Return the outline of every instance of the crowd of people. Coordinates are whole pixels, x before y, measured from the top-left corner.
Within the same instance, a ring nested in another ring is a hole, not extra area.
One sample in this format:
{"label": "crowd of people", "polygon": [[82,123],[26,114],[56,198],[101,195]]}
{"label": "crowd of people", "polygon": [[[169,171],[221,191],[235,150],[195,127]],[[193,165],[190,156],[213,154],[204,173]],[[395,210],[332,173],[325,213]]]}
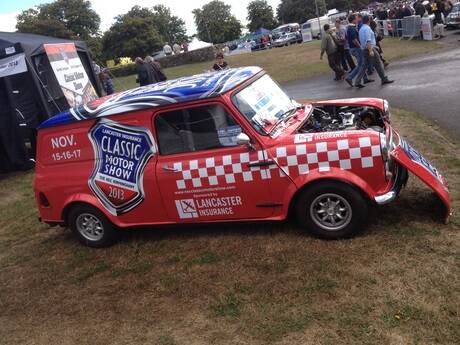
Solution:
{"label": "crowd of people", "polygon": [[183,52],[188,52],[188,44],[187,42],[183,42],[182,44],[175,43],[171,46],[167,41],[163,47],[163,51],[166,56],[175,55],[177,55]]}
{"label": "crowd of people", "polygon": [[378,20],[397,19],[402,19],[409,16],[416,15],[422,17],[433,14],[435,16],[433,25],[445,23],[445,19],[452,9],[453,5],[450,0],[417,0],[416,2],[412,3],[401,1],[394,1],[378,7],[374,14]]}
{"label": "crowd of people", "polygon": [[323,26],[324,32],[322,36],[320,59],[326,54],[330,68],[334,72],[335,76],[334,80],[338,81],[345,80],[351,87],[364,88],[367,83],[375,82],[369,76],[376,71],[380,78],[382,84],[389,84],[395,82],[386,75],[385,68],[388,64],[383,57],[383,51],[380,45],[381,36],[377,32],[377,26],[374,20],[370,16],[351,13],[348,18],[348,26],[343,25],[341,18],[336,18],[335,25],[332,29],[328,23]]}

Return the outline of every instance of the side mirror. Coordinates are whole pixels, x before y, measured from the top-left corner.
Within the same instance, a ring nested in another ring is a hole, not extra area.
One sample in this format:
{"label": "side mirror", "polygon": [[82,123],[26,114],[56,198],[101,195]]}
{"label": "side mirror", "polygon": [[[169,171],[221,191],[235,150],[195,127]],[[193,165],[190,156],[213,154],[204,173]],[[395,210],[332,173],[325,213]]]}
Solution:
{"label": "side mirror", "polygon": [[237,144],[240,145],[245,145],[249,147],[250,149],[254,150],[254,146],[252,144],[250,139],[248,135],[242,132],[243,133],[238,134],[237,139]]}

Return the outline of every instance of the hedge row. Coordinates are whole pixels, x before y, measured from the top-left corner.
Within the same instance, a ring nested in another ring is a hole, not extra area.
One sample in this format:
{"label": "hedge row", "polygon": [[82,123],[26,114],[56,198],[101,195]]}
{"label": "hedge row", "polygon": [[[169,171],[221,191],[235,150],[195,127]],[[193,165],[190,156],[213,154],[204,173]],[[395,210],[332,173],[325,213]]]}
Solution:
{"label": "hedge row", "polygon": [[[215,48],[212,46],[208,47],[181,54],[164,57],[156,60],[161,64],[162,68],[172,67],[187,64],[209,61],[213,60],[215,57]],[[118,77],[122,77],[135,74],[136,72],[136,65],[133,63],[131,64],[110,68],[110,72],[113,76]]]}

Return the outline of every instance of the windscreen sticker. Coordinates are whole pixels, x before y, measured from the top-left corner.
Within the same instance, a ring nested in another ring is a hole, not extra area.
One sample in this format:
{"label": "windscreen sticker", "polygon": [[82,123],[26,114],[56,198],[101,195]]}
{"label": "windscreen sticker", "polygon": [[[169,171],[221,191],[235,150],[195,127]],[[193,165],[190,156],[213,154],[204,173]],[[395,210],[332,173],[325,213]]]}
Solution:
{"label": "windscreen sticker", "polygon": [[102,119],[94,125],[89,134],[89,138],[93,146],[95,157],[95,164],[93,172],[89,179],[89,186],[104,206],[114,215],[122,214],[134,208],[144,200],[143,179],[144,169],[148,161],[156,152],[156,148],[150,132],[147,128],[120,124],[106,119]]}
{"label": "windscreen sticker", "polygon": [[238,125],[231,125],[233,126],[229,126],[222,128],[218,129],[218,135],[219,141],[222,146],[234,146],[238,145],[237,137],[242,131],[240,126]]}

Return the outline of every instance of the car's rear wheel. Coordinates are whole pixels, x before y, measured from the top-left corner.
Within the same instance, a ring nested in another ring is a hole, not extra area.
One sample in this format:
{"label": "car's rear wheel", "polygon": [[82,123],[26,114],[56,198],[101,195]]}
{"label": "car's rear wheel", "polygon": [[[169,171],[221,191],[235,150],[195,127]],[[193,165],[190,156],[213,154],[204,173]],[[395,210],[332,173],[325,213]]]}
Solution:
{"label": "car's rear wheel", "polygon": [[362,229],[365,223],[367,217],[368,209],[367,203],[362,194],[353,187],[340,182],[330,181],[316,183],[302,191],[297,201],[296,208],[297,218],[299,222],[306,230],[319,237],[327,239],[335,239],[351,237]]}
{"label": "car's rear wheel", "polygon": [[68,225],[74,234],[82,244],[96,248],[109,246],[114,243],[118,236],[118,232],[116,228],[107,218],[103,213],[94,207],[86,204],[76,204],[69,210],[67,221]]}

